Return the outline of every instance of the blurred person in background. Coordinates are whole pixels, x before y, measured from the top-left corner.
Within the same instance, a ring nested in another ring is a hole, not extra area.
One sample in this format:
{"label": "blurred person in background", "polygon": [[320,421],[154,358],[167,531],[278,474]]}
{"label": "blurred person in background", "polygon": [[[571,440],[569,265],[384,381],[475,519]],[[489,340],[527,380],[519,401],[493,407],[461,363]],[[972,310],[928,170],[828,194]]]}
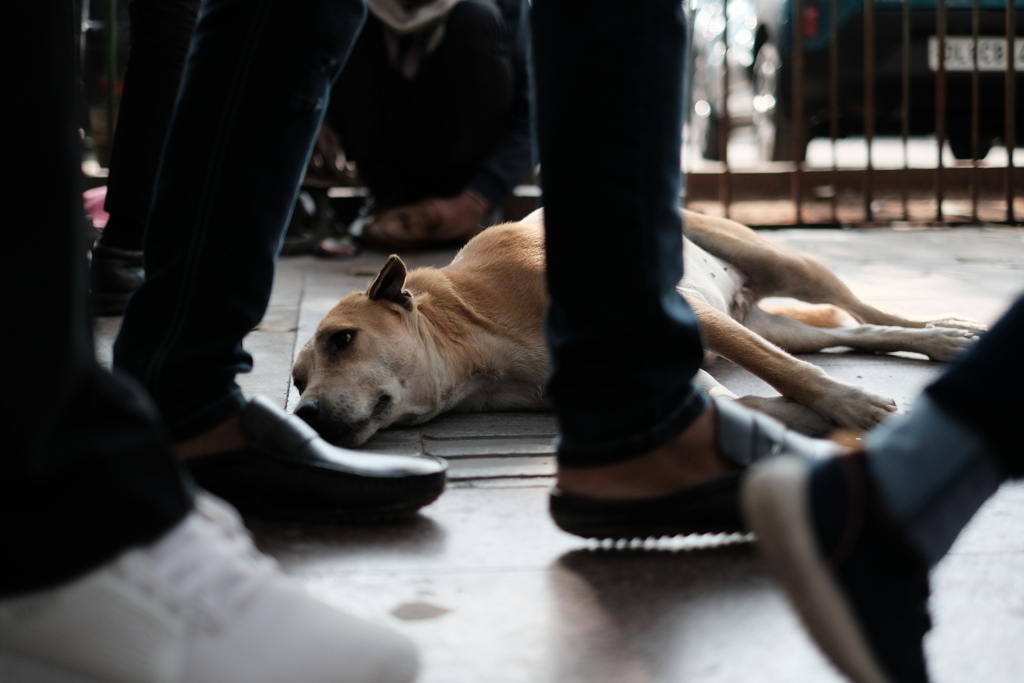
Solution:
{"label": "blurred person in background", "polygon": [[369,0],[369,18],[333,91],[328,119],[348,160],[353,161],[374,200],[375,211],[363,229],[363,239],[384,249],[403,250],[454,240],[464,241],[475,234],[491,209],[500,207],[513,188],[531,174],[531,156],[528,78],[526,68],[526,13],[524,0]]}

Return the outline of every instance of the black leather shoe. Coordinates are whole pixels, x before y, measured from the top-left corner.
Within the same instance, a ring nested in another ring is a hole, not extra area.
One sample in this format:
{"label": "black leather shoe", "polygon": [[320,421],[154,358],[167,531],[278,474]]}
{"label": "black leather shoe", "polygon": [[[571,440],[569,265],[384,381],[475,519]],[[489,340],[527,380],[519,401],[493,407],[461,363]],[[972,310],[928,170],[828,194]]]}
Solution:
{"label": "black leather shoe", "polygon": [[428,457],[388,455],[350,450],[330,445],[300,418],[287,414],[269,399],[256,396],[240,413],[242,429],[252,442],[246,449],[186,460],[186,465],[200,486],[232,504],[242,513],[272,518],[317,521],[376,520],[410,514],[438,498],[445,488],[447,464],[444,460]]}
{"label": "black leather shoe", "polygon": [[719,476],[666,496],[632,500],[605,500],[568,495],[555,487],[548,502],[551,516],[559,527],[570,533],[587,538],[628,539],[707,533],[741,533],[747,531],[741,512],[739,499],[740,483],[746,467],[768,455],[784,451],[816,460],[836,455],[844,449],[833,442],[810,438],[788,429],[775,419],[727,399],[715,399],[719,450],[740,469]]}
{"label": "black leather shoe", "polygon": [[92,259],[89,271],[89,282],[93,311],[97,315],[122,315],[127,301],[144,280],[143,251],[127,250],[109,247],[97,243],[92,250]]}

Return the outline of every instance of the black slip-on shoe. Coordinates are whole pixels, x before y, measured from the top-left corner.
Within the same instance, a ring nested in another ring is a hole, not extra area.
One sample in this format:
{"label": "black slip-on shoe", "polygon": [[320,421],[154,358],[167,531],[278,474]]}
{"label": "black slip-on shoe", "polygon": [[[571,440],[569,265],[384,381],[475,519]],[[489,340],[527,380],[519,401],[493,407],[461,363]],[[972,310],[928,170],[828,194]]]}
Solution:
{"label": "black slip-on shoe", "polygon": [[128,299],[144,281],[143,254],[141,250],[128,250],[108,247],[98,243],[92,249],[92,258],[89,269],[89,284],[93,313],[97,315],[122,315]]}
{"label": "black slip-on shoe", "polygon": [[379,520],[408,515],[437,499],[445,488],[447,463],[440,459],[423,456],[386,455],[340,448],[326,442],[300,418],[286,413],[268,399],[257,396],[245,406],[240,414],[242,428],[252,443],[245,449],[187,460],[186,464],[196,482],[205,489],[231,503],[242,513],[272,518],[314,521]]}
{"label": "black slip-on shoe", "polygon": [[770,459],[752,469],[742,488],[744,514],[775,577],[780,581],[815,641],[842,672],[857,683],[924,683],[928,680],[922,642],[931,625],[926,606],[929,592],[927,567],[886,512],[867,471],[865,455],[860,453],[817,463],[786,455]]}
{"label": "black slip-on shoe", "polygon": [[746,467],[768,455],[786,451],[800,454],[809,459],[819,459],[835,455],[845,450],[833,442],[807,437],[786,428],[781,422],[731,400],[714,398],[719,449],[738,469],[669,495],[653,498],[630,500],[603,500],[569,495],[555,487],[549,498],[550,514],[558,526],[565,531],[582,537],[606,539],[628,539],[710,533],[742,533],[747,531],[739,506],[740,481]]}
{"label": "black slip-on shoe", "polygon": [[740,472],[731,472],[673,494],[650,499],[611,501],[570,496],[555,488],[549,498],[550,514],[558,526],[565,531],[586,538],[611,539],[656,538],[666,536],[709,533],[730,533],[742,531],[743,524],[737,502],[740,479]]}

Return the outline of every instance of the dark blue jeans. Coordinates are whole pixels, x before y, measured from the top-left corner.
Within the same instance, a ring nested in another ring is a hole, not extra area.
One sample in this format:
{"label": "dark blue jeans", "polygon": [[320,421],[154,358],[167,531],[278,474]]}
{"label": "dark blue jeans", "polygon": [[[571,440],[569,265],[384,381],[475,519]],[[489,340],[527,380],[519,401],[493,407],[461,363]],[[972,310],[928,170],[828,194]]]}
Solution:
{"label": "dark blue jeans", "polygon": [[1024,400],[1018,388],[1024,376],[1024,298],[1020,298],[1001,320],[945,372],[916,402],[912,412],[903,420],[891,418],[866,436],[870,467],[890,511],[929,566],[941,560],[970,518],[1007,478],[1024,476]]}
{"label": "dark blue jeans", "polygon": [[139,379],[153,396],[177,442],[199,434],[237,413],[246,402],[234,380],[237,373],[250,371],[253,359],[242,347],[242,338],[261,320],[269,300],[276,259],[332,88],[366,16],[364,0],[208,0],[203,4],[158,171],[144,242],[146,281],[130,300],[114,350],[114,366]]}
{"label": "dark blue jeans", "polygon": [[682,225],[679,211],[680,159],[686,33],[680,0],[534,0],[532,22],[535,113],[545,205],[548,281],[551,300],[546,327],[553,365],[549,388],[560,426],[559,464],[569,466],[599,465],[636,457],[662,444],[686,428],[706,407],[707,397],[691,383],[704,357],[696,316],[675,289],[682,275]]}
{"label": "dark blue jeans", "polygon": [[1024,477],[1024,399],[1018,383],[1024,379],[1024,296],[1020,296],[1010,309],[981,340],[953,364],[943,376],[927,389],[928,395],[947,411],[974,431],[985,436],[994,452],[999,455],[1008,474],[1015,477]]}

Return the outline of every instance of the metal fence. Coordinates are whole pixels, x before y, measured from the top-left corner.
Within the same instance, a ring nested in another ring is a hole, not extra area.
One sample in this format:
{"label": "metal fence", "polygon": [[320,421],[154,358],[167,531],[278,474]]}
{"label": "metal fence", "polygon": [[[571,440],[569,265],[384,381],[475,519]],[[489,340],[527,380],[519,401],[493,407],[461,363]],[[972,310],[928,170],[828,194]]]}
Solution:
{"label": "metal fence", "polygon": [[[692,35],[691,98],[686,138],[687,205],[757,225],[889,223],[895,221],[940,226],[960,221],[1016,224],[1024,206],[1017,205],[1024,182],[1013,166],[1018,118],[1022,113],[1017,101],[1018,80],[1024,73],[1024,43],[1015,0],[689,0]],[[746,129],[754,159],[739,164],[737,134]],[[849,148],[852,136],[861,147],[861,160],[842,159],[840,148]],[[901,163],[879,163],[875,157],[884,142],[890,155],[902,153]],[[831,163],[809,158],[810,147],[819,152],[831,150]],[[1003,155],[989,150],[999,142],[1005,150]]]}

